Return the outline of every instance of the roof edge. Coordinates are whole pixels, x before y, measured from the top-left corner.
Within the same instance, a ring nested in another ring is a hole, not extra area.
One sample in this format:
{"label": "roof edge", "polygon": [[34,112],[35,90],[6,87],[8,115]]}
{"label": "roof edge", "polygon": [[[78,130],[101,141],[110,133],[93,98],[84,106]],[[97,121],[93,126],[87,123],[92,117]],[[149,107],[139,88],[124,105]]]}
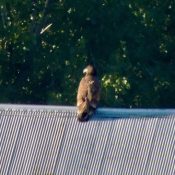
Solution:
{"label": "roof edge", "polygon": [[[149,109],[144,108],[140,109],[142,108],[137,109],[135,108],[128,109],[130,108],[98,108],[96,114],[101,117],[110,117],[117,118],[123,116],[121,117],[127,116],[125,117],[132,116],[156,116],[175,115],[175,109],[158,109],[152,108],[154,109],[147,108]],[[0,110],[11,110],[30,111],[43,111],[62,112],[67,112],[76,113],[76,107],[74,106],[67,106],[41,105],[36,105],[10,104],[0,104]]]}

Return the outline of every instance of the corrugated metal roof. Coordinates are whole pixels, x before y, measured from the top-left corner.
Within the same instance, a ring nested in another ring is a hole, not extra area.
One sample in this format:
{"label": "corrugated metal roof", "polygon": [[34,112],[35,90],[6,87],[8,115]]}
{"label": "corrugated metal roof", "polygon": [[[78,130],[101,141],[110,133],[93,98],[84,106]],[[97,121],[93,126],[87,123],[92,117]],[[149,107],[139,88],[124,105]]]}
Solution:
{"label": "corrugated metal roof", "polygon": [[87,122],[81,123],[76,120],[76,107],[43,106],[13,105],[0,105],[0,127],[1,169],[0,174],[5,175],[17,174],[28,175],[102,175],[175,175],[175,109],[164,110],[154,109],[106,109],[108,108],[99,109],[94,117]]}

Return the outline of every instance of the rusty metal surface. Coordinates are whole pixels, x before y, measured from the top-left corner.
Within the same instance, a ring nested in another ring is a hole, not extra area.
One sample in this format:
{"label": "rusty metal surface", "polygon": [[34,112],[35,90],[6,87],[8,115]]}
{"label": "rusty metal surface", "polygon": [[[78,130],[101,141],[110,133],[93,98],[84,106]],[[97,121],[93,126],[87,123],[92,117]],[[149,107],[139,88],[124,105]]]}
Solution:
{"label": "rusty metal surface", "polygon": [[17,174],[28,175],[87,175],[134,175],[138,174],[147,175],[175,175],[175,166],[174,162],[175,158],[175,110],[171,109],[167,110],[125,109],[106,109],[108,108],[99,109],[94,117],[87,122],[81,123],[76,120],[76,109],[72,107],[42,106],[12,105],[0,105],[0,155],[1,161],[0,170],[0,174],[5,175]]}

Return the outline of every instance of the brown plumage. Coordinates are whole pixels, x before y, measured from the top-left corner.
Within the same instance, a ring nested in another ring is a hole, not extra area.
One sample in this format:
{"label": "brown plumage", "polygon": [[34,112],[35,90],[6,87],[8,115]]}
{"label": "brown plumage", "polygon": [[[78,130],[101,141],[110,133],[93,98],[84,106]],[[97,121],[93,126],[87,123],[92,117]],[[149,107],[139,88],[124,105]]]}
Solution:
{"label": "brown plumage", "polygon": [[98,79],[96,75],[96,71],[94,67],[92,65],[88,65],[83,71],[84,74],[85,72],[85,76],[81,79],[78,89],[77,100],[77,108],[78,118],[80,121],[84,121],[88,120],[89,116],[91,116],[95,111],[97,107],[98,103],[100,99],[100,84]]}

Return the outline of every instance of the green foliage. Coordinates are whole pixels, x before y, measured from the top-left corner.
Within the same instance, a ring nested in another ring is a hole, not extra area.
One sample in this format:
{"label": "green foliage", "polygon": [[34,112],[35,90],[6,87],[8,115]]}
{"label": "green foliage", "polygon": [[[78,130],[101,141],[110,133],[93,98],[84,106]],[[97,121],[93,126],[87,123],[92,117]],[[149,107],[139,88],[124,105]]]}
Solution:
{"label": "green foliage", "polygon": [[82,70],[87,63],[94,63],[97,68],[101,81],[102,89],[101,106],[126,107],[175,107],[175,43],[175,2],[172,0],[165,1],[161,0],[154,0],[150,1],[144,0],[86,0],[82,1],[78,0],[74,1],[70,0],[41,0],[35,1],[7,0],[0,3],[1,16],[0,23],[0,103],[23,103],[46,104],[75,105],[78,84],[82,76]]}

